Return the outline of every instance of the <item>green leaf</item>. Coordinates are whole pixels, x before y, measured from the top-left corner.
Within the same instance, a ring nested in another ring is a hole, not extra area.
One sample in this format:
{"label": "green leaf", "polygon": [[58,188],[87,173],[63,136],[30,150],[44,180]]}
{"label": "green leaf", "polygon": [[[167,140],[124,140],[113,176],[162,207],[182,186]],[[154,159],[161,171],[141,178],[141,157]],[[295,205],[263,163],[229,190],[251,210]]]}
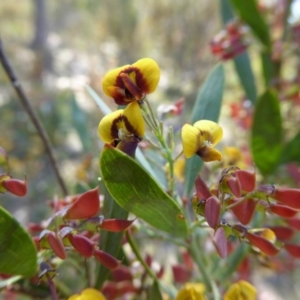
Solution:
{"label": "green leaf", "polygon": [[280,106],[278,97],[275,92],[271,90],[267,90],[258,100],[254,113],[253,120],[251,142],[252,153],[255,164],[263,175],[268,175],[275,171],[275,170],[278,165],[282,148],[282,121],[280,111]]}
{"label": "green leaf", "polygon": [[222,18],[223,24],[225,24],[234,18],[234,14],[231,7],[229,3],[229,0],[220,0],[220,10]]}
{"label": "green leaf", "polygon": [[108,190],[112,196],[118,203],[122,207],[156,228],[174,235],[178,237],[186,237],[188,233],[187,224],[183,217],[183,213],[177,203],[165,193],[156,181],[132,158],[120,151],[108,145],[106,145],[102,152],[100,160],[100,166],[104,182]]}
{"label": "green leaf", "polygon": [[254,35],[260,40],[262,44],[266,46],[267,49],[271,49],[271,40],[269,30],[267,25],[258,9],[257,2],[256,0],[248,0],[244,1],[238,0],[230,0],[231,5],[235,10],[240,18],[252,29]]}
{"label": "green leaf", "polygon": [[[199,120],[209,120],[217,122],[219,117],[222,101],[224,86],[224,70],[222,64],[218,64],[211,72],[206,79],[203,84],[198,94],[193,110],[191,121],[192,124]],[[194,156],[191,158],[187,159],[186,164],[185,175],[186,173],[184,192],[186,196],[189,196],[193,188],[195,179],[203,164],[203,162],[198,156]]]}
{"label": "green leaf", "polygon": [[[111,196],[104,185],[105,184],[101,184],[100,188],[102,196],[104,194],[104,205],[101,212],[102,212],[106,219],[128,219],[128,211],[124,210]],[[116,257],[121,247],[122,239],[125,232],[116,232],[118,233],[102,230],[101,235],[99,247],[102,250]],[[111,271],[107,268],[101,264],[98,264],[97,271],[96,283],[96,287],[100,289],[107,278]]]}
{"label": "green leaf", "polygon": [[37,270],[37,251],[32,239],[23,227],[4,209],[0,206],[0,273],[15,275],[21,275],[26,277],[30,277],[35,275]]}
{"label": "green leaf", "polygon": [[147,298],[147,300],[161,300],[163,299],[161,295],[159,285],[157,281],[154,281],[154,282],[151,287],[148,291]]}
{"label": "green leaf", "polygon": [[267,51],[263,51],[261,54],[262,73],[263,74],[264,82],[266,87],[270,86],[272,79],[274,76],[274,65],[271,59],[271,56],[269,52]]}
{"label": "green leaf", "polygon": [[257,98],[257,94],[254,75],[252,69],[248,53],[246,52],[245,52],[240,55],[234,58],[234,62],[235,68],[242,86],[245,92],[247,99],[251,101],[253,105],[255,105]]}
{"label": "green leaf", "polygon": [[298,132],[294,137],[293,139],[292,139],[285,145],[281,156],[280,163],[284,164],[288,163],[293,162],[300,164],[300,150],[299,152],[300,146],[300,132]]}
{"label": "green leaf", "polygon": [[83,148],[86,152],[87,151],[92,148],[91,147],[91,141],[88,128],[87,125],[88,121],[87,117],[85,113],[78,105],[75,98],[73,97],[72,96],[71,103],[71,113],[73,124],[72,124],[78,135],[82,143]]}

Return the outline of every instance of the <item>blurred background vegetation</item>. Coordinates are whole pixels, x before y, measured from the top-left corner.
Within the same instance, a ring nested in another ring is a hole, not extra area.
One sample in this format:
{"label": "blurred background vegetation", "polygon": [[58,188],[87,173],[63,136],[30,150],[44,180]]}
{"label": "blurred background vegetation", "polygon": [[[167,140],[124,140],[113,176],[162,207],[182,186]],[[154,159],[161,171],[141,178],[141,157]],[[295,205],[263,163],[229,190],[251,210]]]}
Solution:
{"label": "blurred background vegetation", "polygon": [[[92,0],[60,1],[26,0],[21,2],[0,1],[0,24],[3,46],[12,65],[31,103],[39,115],[49,135],[64,178],[70,187],[70,193],[76,192],[76,183],[86,180],[86,176],[98,176],[98,158],[100,151],[100,143],[97,133],[97,127],[102,114],[85,90],[85,84],[90,85],[114,109],[114,103],[104,95],[101,89],[101,79],[108,70],[114,67],[134,62],[143,57],[150,57],[155,59],[161,67],[162,75],[158,91],[149,97],[158,103],[173,102],[185,96],[187,108],[192,107],[201,82],[216,62],[209,50],[209,41],[220,27],[218,6],[216,2],[204,0],[195,5],[194,1],[151,0],[146,3],[135,0],[100,1]],[[48,215],[45,205],[47,200],[62,196],[40,139],[18,99],[2,67],[0,73],[0,115],[1,125],[0,144],[9,155],[10,172],[13,177],[20,178],[27,176],[29,192],[21,201],[14,201],[12,196],[6,194],[1,196],[4,207],[13,206],[18,220],[24,222],[41,220]],[[81,168],[87,164],[90,175]]]}

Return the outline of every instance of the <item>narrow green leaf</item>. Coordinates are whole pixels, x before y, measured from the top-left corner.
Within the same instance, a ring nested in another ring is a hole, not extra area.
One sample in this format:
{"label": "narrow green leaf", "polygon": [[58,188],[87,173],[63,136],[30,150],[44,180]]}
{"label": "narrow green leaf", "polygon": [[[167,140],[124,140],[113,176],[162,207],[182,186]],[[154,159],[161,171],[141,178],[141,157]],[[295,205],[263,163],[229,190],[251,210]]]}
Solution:
{"label": "narrow green leaf", "polygon": [[87,125],[88,122],[87,117],[85,113],[78,105],[75,98],[73,97],[72,96],[71,103],[71,114],[73,123],[73,127],[76,131],[81,141],[84,150],[87,151],[91,148],[91,141],[88,128]]}
{"label": "narrow green leaf", "polygon": [[254,75],[252,69],[248,53],[246,52],[245,52],[240,55],[234,58],[234,62],[235,68],[242,86],[245,92],[247,99],[251,101],[253,105],[255,105],[257,98],[257,94]]}
{"label": "narrow green leaf", "polygon": [[234,13],[233,13],[231,5],[229,4],[229,0],[220,0],[220,10],[223,23],[223,24],[227,24],[226,23],[234,18]]}
{"label": "narrow green leaf", "polygon": [[187,224],[183,217],[183,213],[177,203],[165,193],[159,185],[137,162],[127,155],[120,151],[108,145],[106,145],[102,152],[100,160],[100,166],[104,182],[108,190],[112,196],[118,203],[122,207],[156,228],[174,235],[178,237],[186,237],[188,233]]}
{"label": "narrow green leaf", "polygon": [[[111,113],[112,111],[107,105],[98,95],[92,88],[87,85],[86,84],[86,88],[88,92],[93,99],[99,107],[103,114],[105,115]],[[157,174],[156,174],[151,166],[145,157],[142,152],[139,148],[136,149],[136,153],[135,155],[137,159],[141,164],[149,173],[151,176],[156,177]]]}
{"label": "narrow green leaf", "polygon": [[275,170],[278,165],[282,148],[282,121],[280,111],[280,106],[278,97],[274,91],[267,90],[258,100],[255,110],[253,120],[251,142],[252,153],[255,164],[263,175],[268,175],[275,171]]}
{"label": "narrow green leaf", "polygon": [[[104,205],[102,209],[102,213],[106,219],[128,219],[128,211],[124,210],[111,196],[107,190],[104,184],[101,184],[100,188],[102,196],[104,194]],[[118,233],[101,230],[100,246],[99,244],[100,249],[116,257],[120,249],[124,232],[118,232]],[[98,264],[97,270],[96,283],[96,287],[100,289],[107,278],[111,271],[107,268],[101,264]]]}
{"label": "narrow green leaf", "polygon": [[294,137],[293,139],[292,139],[285,145],[281,156],[280,163],[284,164],[288,163],[293,162],[300,164],[300,150],[299,152],[300,146],[300,132],[298,132]]}
{"label": "narrow green leaf", "polygon": [[262,44],[266,46],[267,50],[271,48],[271,40],[269,30],[267,25],[263,17],[259,11],[256,0],[248,0],[244,1],[238,0],[230,0],[231,5],[235,10],[240,18],[252,29],[254,35],[260,40]]}
{"label": "narrow green leaf", "polygon": [[148,291],[147,298],[147,300],[161,300],[163,299],[160,291],[159,285],[157,281],[154,281],[154,282],[151,287]]}
{"label": "narrow green leaf", "polygon": [[15,275],[21,275],[27,277],[34,276],[37,271],[37,251],[32,239],[23,227],[4,209],[0,206],[0,273]]}
{"label": "narrow green leaf", "polygon": [[274,78],[274,65],[271,59],[271,56],[269,52],[267,51],[262,51],[261,56],[262,72],[264,80],[265,86],[266,88],[271,85],[273,76]]}
{"label": "narrow green leaf", "polygon": [[[193,110],[191,120],[192,124],[199,120],[209,120],[217,122],[219,117],[222,101],[224,86],[224,72],[223,65],[219,64],[213,69],[204,82],[198,94]],[[185,185],[184,192],[186,196],[189,196],[193,188],[195,179],[203,164],[203,162],[198,156],[194,156],[191,158],[187,159],[186,163],[185,176]]]}

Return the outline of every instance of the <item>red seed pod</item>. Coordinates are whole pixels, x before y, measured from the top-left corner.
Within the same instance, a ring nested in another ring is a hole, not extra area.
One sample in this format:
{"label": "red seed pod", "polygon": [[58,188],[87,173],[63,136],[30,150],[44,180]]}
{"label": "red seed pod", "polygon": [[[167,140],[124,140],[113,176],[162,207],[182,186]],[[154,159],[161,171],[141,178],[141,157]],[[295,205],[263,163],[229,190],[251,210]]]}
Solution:
{"label": "red seed pod", "polygon": [[118,268],[115,269],[111,271],[111,273],[113,280],[117,282],[126,281],[132,281],[133,277],[132,275],[129,267],[123,265],[119,265]]}
{"label": "red seed pod", "polygon": [[64,260],[66,258],[66,254],[64,246],[61,239],[60,238],[56,233],[49,231],[46,236],[46,238],[51,248],[58,257]]}
{"label": "red seed pod", "polygon": [[300,209],[300,189],[286,188],[279,188],[281,187],[277,188],[272,196],[275,200],[279,201],[291,207],[296,209]]}
{"label": "red seed pod", "polygon": [[19,196],[21,197],[26,195],[27,191],[27,184],[26,180],[22,180],[16,179],[10,178],[12,179],[8,179],[2,182],[2,186],[3,186],[5,190],[17,196]]}
{"label": "red seed pod", "polygon": [[68,238],[72,246],[82,255],[87,258],[91,257],[94,253],[94,247],[95,247],[94,243],[84,236],[76,234],[70,234],[69,233]]}
{"label": "red seed pod", "polygon": [[225,231],[223,227],[219,227],[216,231],[213,237],[213,243],[217,251],[221,258],[226,258],[228,254],[228,247],[226,235]]}
{"label": "red seed pod", "polygon": [[280,204],[271,204],[268,209],[269,211],[282,217],[289,218],[291,218],[295,216],[298,212],[298,211],[294,209],[284,205]]}
{"label": "red seed pod", "polygon": [[246,238],[252,246],[254,246],[266,254],[272,256],[276,255],[281,250],[278,248],[271,242],[267,239],[259,235],[248,231],[245,236]]}
{"label": "red seed pod", "polygon": [[210,191],[206,184],[199,175],[198,175],[195,181],[195,185],[196,193],[198,199],[207,199],[212,196]]}
{"label": "red seed pod", "polygon": [[218,226],[220,218],[221,208],[221,204],[220,200],[216,197],[214,196],[212,196],[206,200],[204,216],[205,216],[206,220],[210,227],[215,229]]}
{"label": "red seed pod", "polygon": [[294,228],[298,230],[300,230],[300,219],[298,218],[293,218],[285,220],[288,224],[289,225]]}
{"label": "red seed pod", "polygon": [[289,254],[296,258],[300,258],[300,245],[295,244],[285,243],[284,247]]}
{"label": "red seed pod", "polygon": [[[252,220],[256,207],[257,202],[253,199],[248,199],[231,208],[232,211],[239,221],[240,222],[244,225],[246,225]],[[230,204],[232,204],[238,201],[237,199],[233,199],[228,202]]]}
{"label": "red seed pod", "polygon": [[240,182],[242,190],[248,192],[252,192],[255,188],[256,180],[256,176],[255,172],[251,172],[246,170],[236,170],[236,172],[235,173]]}
{"label": "red seed pod", "polygon": [[110,269],[114,269],[118,267],[119,266],[121,262],[111,255],[110,254],[100,250],[96,249],[94,252],[94,257],[101,263],[106,267]]}
{"label": "red seed pod", "polygon": [[68,207],[64,216],[65,219],[73,220],[80,219],[85,219],[90,218],[97,214],[100,208],[100,205],[98,188],[95,188],[84,193],[77,198],[75,202],[70,205],[70,207]]}
{"label": "red seed pod", "polygon": [[185,265],[181,264],[177,264],[172,266],[172,270],[175,283],[184,283],[188,281],[191,277],[191,272]]}
{"label": "red seed pod", "polygon": [[227,185],[231,192],[235,197],[240,197],[241,195],[242,190],[241,189],[241,185],[238,179],[232,176],[230,176],[226,181]]}
{"label": "red seed pod", "polygon": [[113,232],[119,232],[127,229],[135,220],[131,220],[113,219],[105,219],[98,227],[101,229]]}
{"label": "red seed pod", "polygon": [[294,233],[293,229],[289,228],[290,227],[280,226],[271,226],[273,227],[269,227],[275,234],[277,239],[285,241],[291,239],[293,237]]}

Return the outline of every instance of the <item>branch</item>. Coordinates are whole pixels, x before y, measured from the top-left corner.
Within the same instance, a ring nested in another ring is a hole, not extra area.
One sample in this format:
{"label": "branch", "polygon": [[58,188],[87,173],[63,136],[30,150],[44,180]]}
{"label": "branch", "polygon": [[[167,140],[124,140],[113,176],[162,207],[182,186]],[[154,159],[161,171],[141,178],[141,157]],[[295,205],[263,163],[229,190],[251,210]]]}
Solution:
{"label": "branch", "polygon": [[28,99],[9,62],[3,49],[1,37],[0,38],[0,60],[4,69],[10,80],[24,108],[42,140],[46,151],[49,156],[51,164],[53,168],[59,184],[65,197],[68,193],[68,192],[65,184],[59,171],[56,159],[53,152],[51,143],[47,134],[44,128],[37,115],[30,104]]}

